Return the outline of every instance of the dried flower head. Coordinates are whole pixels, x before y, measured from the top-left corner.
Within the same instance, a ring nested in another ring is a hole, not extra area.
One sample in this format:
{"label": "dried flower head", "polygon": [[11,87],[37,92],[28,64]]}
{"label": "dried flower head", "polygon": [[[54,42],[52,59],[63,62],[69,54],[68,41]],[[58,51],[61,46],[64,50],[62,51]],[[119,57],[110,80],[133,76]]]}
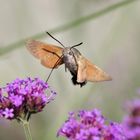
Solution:
{"label": "dried flower head", "polygon": [[[11,120],[12,119],[18,119],[16,120],[24,119],[29,120],[31,114],[36,113],[42,111],[42,110],[45,106],[48,103],[52,100],[53,100],[56,93],[52,90],[50,88],[48,84],[38,78],[30,79],[32,78],[28,78],[24,79],[17,79],[10,83],[9,83],[4,87],[0,89],[0,116]],[[46,91],[49,91],[49,93],[46,93]]]}
{"label": "dried flower head", "polygon": [[79,112],[78,114],[74,113],[70,113],[68,119],[59,130],[58,132],[58,136],[63,136],[67,138],[69,140],[126,140],[126,137],[123,131],[123,128],[121,124],[115,123],[112,122],[107,125],[104,123],[106,122],[105,119],[99,110],[95,109],[92,111],[86,111],[84,110]]}

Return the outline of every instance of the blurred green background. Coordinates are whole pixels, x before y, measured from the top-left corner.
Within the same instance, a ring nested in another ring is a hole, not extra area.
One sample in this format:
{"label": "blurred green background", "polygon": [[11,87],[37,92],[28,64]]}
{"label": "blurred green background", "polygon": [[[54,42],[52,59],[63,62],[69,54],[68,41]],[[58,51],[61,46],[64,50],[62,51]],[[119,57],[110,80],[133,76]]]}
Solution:
{"label": "blurred green background", "polygon": [[[64,0],[42,0],[38,1],[30,0],[0,0],[0,85],[3,86],[7,83],[17,78],[34,77],[40,77],[45,80],[51,70],[44,67],[26,50],[25,41],[30,38],[59,45],[55,41],[46,35],[44,31],[49,31],[57,38],[67,46],[73,45],[82,41],[85,43],[77,48],[81,51],[81,53],[112,76],[113,80],[111,82],[93,83],[87,83],[87,85],[81,88],[77,86],[73,86],[71,82],[71,76],[69,72],[65,72],[64,66],[62,66],[58,69],[54,71],[49,80],[49,83],[58,93],[54,101],[47,105],[43,112],[32,116],[31,123],[31,131],[33,136],[33,140],[54,140],[58,139],[60,140],[63,138],[56,138],[57,131],[65,120],[69,111],[76,111],[82,109],[91,109],[96,108],[100,109],[105,116],[110,119],[117,122],[121,121],[125,112],[123,107],[126,101],[135,97],[136,97],[136,91],[139,87],[140,79],[140,68],[139,64],[140,58],[140,0],[70,0],[72,1]],[[4,119],[0,119],[0,140],[14,140],[16,139],[25,140],[23,129],[16,121],[8,121]]]}

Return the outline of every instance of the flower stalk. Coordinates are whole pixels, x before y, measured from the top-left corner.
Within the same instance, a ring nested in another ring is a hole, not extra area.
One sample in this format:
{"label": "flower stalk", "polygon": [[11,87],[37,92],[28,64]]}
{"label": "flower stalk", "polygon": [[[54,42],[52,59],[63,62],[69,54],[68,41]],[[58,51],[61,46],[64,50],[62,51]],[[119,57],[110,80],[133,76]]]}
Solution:
{"label": "flower stalk", "polygon": [[26,140],[32,140],[32,137],[30,129],[29,121],[24,120],[23,122],[22,120],[22,123],[24,130],[26,138]]}

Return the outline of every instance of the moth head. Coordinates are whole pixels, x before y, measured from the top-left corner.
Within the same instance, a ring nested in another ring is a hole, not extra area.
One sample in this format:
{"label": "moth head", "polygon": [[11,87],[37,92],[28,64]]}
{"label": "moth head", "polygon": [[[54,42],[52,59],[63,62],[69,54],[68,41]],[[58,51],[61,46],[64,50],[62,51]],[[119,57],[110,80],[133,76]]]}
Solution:
{"label": "moth head", "polygon": [[79,43],[70,47],[66,47],[63,49],[63,53],[64,57],[67,56],[81,55],[81,54],[75,47],[82,45],[84,43],[80,42],[82,43]]}
{"label": "moth head", "polygon": [[63,56],[66,57],[73,57],[73,56],[77,57],[82,54],[75,48],[69,47],[66,48],[64,48],[63,51]]}

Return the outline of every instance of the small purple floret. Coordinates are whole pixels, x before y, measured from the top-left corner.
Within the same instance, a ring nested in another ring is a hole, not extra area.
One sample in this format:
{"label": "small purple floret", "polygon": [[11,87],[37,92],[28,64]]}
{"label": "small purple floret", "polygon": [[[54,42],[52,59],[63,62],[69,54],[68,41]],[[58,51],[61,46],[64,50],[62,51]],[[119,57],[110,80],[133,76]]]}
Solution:
{"label": "small purple floret", "polygon": [[24,99],[24,97],[20,95],[16,95],[12,94],[13,95],[9,96],[10,101],[11,99],[12,104],[16,106],[16,107],[20,107],[18,106],[22,105],[22,103]]}
{"label": "small purple floret", "polygon": [[11,119],[14,117],[13,111],[15,110],[11,108],[12,109],[5,108],[5,110],[3,112],[4,117],[8,119],[8,118]]}

